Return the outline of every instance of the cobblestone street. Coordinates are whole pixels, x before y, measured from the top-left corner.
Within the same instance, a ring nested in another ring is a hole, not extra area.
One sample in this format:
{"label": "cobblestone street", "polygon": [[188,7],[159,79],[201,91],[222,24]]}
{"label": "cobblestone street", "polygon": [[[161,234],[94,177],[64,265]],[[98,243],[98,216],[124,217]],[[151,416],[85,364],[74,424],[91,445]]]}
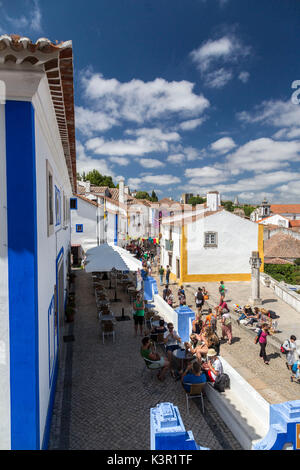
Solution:
{"label": "cobblestone street", "polygon": [[[80,450],[150,450],[150,408],[161,402],[171,402],[179,408],[186,430],[192,430],[196,441],[200,445],[214,450],[231,449],[241,449],[239,444],[205,398],[205,412],[203,416],[196,399],[190,402],[190,416],[186,412],[185,395],[180,384],[167,375],[165,382],[161,383],[146,369],[143,373],[144,363],[139,353],[141,337],[134,337],[133,321],[116,322],[116,342],[112,343],[112,337],[106,338],[103,345],[100,335],[91,275],[81,270],[76,270],[76,303],[77,311],[74,322],[69,327],[69,333],[74,335],[74,342],[65,343],[65,361],[62,361],[59,373],[50,437],[49,450],[59,449]],[[125,306],[125,315],[131,314],[127,294],[120,292],[122,302],[111,304],[116,316],[120,315],[122,306]]]}
{"label": "cobblestone street", "polygon": [[[279,316],[280,333],[268,338],[267,353],[271,363],[267,367],[259,356],[259,346],[254,343],[255,333],[248,328],[237,324],[236,320],[238,316],[233,313],[232,305],[236,303],[243,305],[247,304],[250,293],[250,282],[231,282],[226,284],[228,291],[225,299],[228,303],[233,320],[232,324],[233,340],[231,346],[224,342],[221,343],[221,354],[237,372],[247,380],[270,404],[299,399],[300,393],[300,385],[290,382],[290,373],[286,368],[284,356],[278,351],[281,343],[292,334],[296,334],[298,341],[300,337],[300,314],[276,297],[270,289],[262,286],[263,307],[273,309]],[[219,304],[218,283],[209,282],[200,284],[192,283],[185,286],[187,304],[195,311],[195,299],[194,295],[198,287],[205,285],[211,297],[204,305],[203,314],[207,311],[208,306],[212,308]],[[176,309],[178,305],[177,296],[178,285],[171,282],[170,287],[174,295]],[[157,281],[159,292],[162,296],[163,287],[159,285],[158,277],[154,274]],[[218,323],[218,333],[221,337],[221,329]]]}

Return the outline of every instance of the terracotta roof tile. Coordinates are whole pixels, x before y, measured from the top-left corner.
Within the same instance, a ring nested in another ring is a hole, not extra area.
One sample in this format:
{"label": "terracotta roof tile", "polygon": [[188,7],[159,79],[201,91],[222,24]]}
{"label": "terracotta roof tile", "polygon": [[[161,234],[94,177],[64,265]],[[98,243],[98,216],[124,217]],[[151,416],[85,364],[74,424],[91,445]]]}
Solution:
{"label": "terracotta roof tile", "polygon": [[289,235],[282,233],[277,233],[269,239],[264,242],[264,256],[267,258],[300,258],[300,240],[298,240]]}
{"label": "terracotta roof tile", "polygon": [[9,61],[20,69],[22,65],[44,71],[48,80],[49,89],[53,105],[57,123],[71,183],[74,194],[76,191],[76,150],[74,104],[73,61],[72,41],[68,41],[54,44],[49,39],[41,38],[34,43],[28,38],[17,35],[2,35],[0,38],[0,63],[4,64]]}
{"label": "terracotta roof tile", "polygon": [[273,214],[292,213],[300,213],[300,204],[276,204],[270,206],[270,209]]}

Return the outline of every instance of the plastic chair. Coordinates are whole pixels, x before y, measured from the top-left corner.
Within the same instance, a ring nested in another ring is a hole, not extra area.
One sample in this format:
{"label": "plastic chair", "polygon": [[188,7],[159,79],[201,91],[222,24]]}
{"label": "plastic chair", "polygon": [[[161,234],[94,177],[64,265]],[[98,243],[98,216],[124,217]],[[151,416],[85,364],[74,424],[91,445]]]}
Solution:
{"label": "plastic chair", "polygon": [[161,365],[157,362],[159,361],[152,361],[143,357],[145,365],[145,366],[142,371],[142,375],[145,370],[150,370],[152,376],[153,371],[156,372],[160,370],[161,369]]}
{"label": "plastic chair", "polygon": [[203,414],[204,412],[204,405],[203,394],[203,390],[206,384],[205,382],[203,383],[195,384],[185,383],[185,385],[190,385],[190,392],[187,392],[185,389],[186,397],[186,401],[187,413],[189,416],[189,399],[196,398],[201,398],[202,410]]}
{"label": "plastic chair", "polygon": [[102,331],[102,335],[103,343],[104,345],[104,337],[110,335],[114,336],[113,337],[113,342],[115,342],[115,336],[114,325],[112,321],[110,320],[102,320],[101,323]]}

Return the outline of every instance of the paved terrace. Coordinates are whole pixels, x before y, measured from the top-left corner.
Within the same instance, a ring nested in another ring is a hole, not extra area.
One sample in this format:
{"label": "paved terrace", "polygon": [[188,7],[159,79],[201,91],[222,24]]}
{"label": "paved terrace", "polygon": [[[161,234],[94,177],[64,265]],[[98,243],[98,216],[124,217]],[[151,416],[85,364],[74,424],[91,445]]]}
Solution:
{"label": "paved terrace", "polygon": [[[272,404],[299,399],[300,393],[300,385],[290,382],[290,373],[285,366],[285,358],[280,352],[280,344],[292,334],[296,335],[298,346],[300,342],[300,313],[295,310],[276,296],[271,288],[261,285],[261,296],[264,308],[272,310],[280,317],[277,319],[280,332],[273,336],[268,337],[267,354],[270,360],[270,365],[265,365],[259,355],[260,346],[254,343],[255,333],[248,326],[238,325],[236,321],[232,321],[233,339],[231,346],[222,341],[220,351],[221,355],[251,385],[262,395],[265,400]],[[229,282],[224,284],[228,290],[225,299],[235,320],[239,317],[233,313],[233,304],[248,305],[251,291],[251,282]],[[213,282],[200,283],[193,283],[185,284],[187,304],[195,311],[195,293],[199,287],[205,286],[210,296],[203,309],[204,315],[208,307],[213,307],[219,304],[220,295],[218,291],[219,283]],[[178,285],[172,282],[170,286],[174,295],[175,309],[178,305],[177,296]],[[158,286],[159,292],[162,296],[163,287],[159,286],[158,276],[154,273]],[[219,324],[218,333],[221,337],[221,329]]]}
{"label": "paved terrace", "polygon": [[[204,397],[205,415],[200,410],[198,399],[190,401],[190,417],[186,415],[185,395],[180,383],[173,380],[168,373],[164,383],[159,382],[154,374],[147,370],[141,375],[145,363],[140,356],[141,336],[134,337],[133,320],[116,323],[116,341],[114,345],[110,336],[103,345],[98,322],[91,274],[77,269],[75,282],[77,311],[74,323],[70,324],[68,334],[74,334],[74,342],[65,343],[64,357],[60,365],[50,436],[49,450],[150,450],[150,408],[161,402],[171,402],[179,408],[186,430],[192,430],[197,444],[214,450],[233,449],[241,449],[239,444],[211,406],[208,400]],[[121,313],[121,308],[125,306],[125,314],[132,316],[127,294],[119,292],[122,302],[111,305],[117,317]],[[234,350],[240,343],[235,343]],[[113,289],[111,295],[112,299],[114,295]]]}

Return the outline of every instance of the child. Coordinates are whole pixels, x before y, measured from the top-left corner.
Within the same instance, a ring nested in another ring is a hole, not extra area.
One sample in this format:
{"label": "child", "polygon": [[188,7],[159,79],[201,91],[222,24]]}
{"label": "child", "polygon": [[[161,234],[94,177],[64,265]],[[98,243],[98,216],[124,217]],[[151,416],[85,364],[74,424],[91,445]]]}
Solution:
{"label": "child", "polygon": [[297,381],[295,382],[300,383],[300,359],[298,359],[294,364],[292,368],[292,370],[294,373],[291,377],[291,382],[293,382],[295,378],[296,380]]}

